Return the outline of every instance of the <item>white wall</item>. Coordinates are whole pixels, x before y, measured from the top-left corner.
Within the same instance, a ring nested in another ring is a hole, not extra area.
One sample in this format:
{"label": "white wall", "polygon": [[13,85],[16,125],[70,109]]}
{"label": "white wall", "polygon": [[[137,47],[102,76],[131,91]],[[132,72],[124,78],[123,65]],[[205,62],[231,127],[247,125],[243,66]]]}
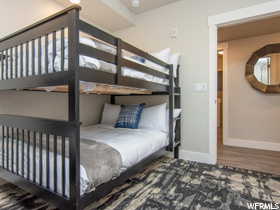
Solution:
{"label": "white wall", "polygon": [[[67,94],[59,93],[32,92],[14,91],[0,91],[0,114],[14,114],[61,119],[67,119],[68,109]],[[51,0],[1,0],[0,15],[1,23],[0,38],[16,31],[56,12],[64,8]],[[101,109],[104,102],[109,100],[107,96],[83,95],[81,98],[81,120],[84,125],[97,123],[100,118]]]}
{"label": "white wall", "polygon": [[[185,150],[199,153],[191,153],[202,157],[201,153],[206,155],[209,151],[209,131],[208,118],[209,114],[208,105],[208,92],[202,93],[193,92],[193,83],[198,82],[204,82],[208,83],[209,67],[209,44],[208,21],[208,16],[249,6],[269,0],[236,0],[232,1],[216,0],[183,0],[137,16],[135,22],[136,26],[117,32],[116,35],[148,51],[156,51],[167,47],[171,47],[173,51],[181,52],[183,56],[181,64],[181,76],[182,98],[183,113],[182,130],[183,144],[182,148]],[[169,36],[171,28],[177,26],[179,30],[179,35],[177,39],[171,39]]]}
{"label": "white wall", "polygon": [[229,127],[228,134],[228,138],[232,139],[231,142],[235,139],[247,141],[255,141],[279,143],[280,145],[280,126],[279,122],[280,116],[280,99],[279,94],[264,94],[252,88],[245,78],[245,69],[247,61],[255,51],[269,44],[280,42],[280,33],[273,34],[253,37],[245,39],[236,40],[228,42],[228,46],[227,50],[228,56],[227,80],[228,84],[228,123]]}

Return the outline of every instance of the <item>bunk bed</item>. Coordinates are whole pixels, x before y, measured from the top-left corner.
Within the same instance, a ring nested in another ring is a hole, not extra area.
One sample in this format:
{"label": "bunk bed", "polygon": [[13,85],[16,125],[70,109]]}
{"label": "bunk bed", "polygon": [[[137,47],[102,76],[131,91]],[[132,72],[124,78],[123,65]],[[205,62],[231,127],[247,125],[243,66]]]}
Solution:
{"label": "bunk bed", "polygon": [[[68,96],[68,120],[63,121],[59,120],[12,115],[0,115],[1,137],[1,164],[0,177],[5,179],[53,203],[60,209],[82,209],[108,193],[115,187],[123,183],[132,175],[140,170],[153,160],[163,154],[166,150],[174,153],[175,158],[179,158],[180,134],[180,116],[176,120],[176,127],[174,135],[173,108],[180,108],[179,66],[176,70],[178,74],[174,78],[173,66],[164,62],[141,50],[85,22],[79,18],[80,7],[75,5],[66,9],[21,30],[0,40],[0,90],[20,90],[65,92]],[[99,185],[92,191],[81,194],[81,138],[80,134],[81,130],[79,98],[82,93],[93,94],[111,94],[111,103],[115,105],[117,96],[150,95],[169,95],[169,126],[168,145],[123,171],[119,176]],[[115,71],[105,71],[85,65],[81,65],[81,56],[115,65]],[[89,46],[81,41],[81,34],[85,34],[90,37],[115,49],[115,53],[110,53],[100,49]],[[123,55],[125,51],[149,60],[165,71],[159,71],[138,62],[134,62]],[[53,68],[55,62],[59,64],[60,68]],[[53,176],[50,182],[50,172]],[[59,53],[61,58],[57,59]],[[126,73],[123,69],[128,69]]]}

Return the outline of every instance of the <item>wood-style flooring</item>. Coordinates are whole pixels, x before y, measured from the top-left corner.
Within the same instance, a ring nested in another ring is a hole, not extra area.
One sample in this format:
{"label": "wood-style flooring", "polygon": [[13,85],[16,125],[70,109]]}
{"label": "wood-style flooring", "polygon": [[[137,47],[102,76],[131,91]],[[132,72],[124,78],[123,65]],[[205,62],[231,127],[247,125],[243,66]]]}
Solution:
{"label": "wood-style flooring", "polygon": [[219,130],[218,139],[218,164],[235,167],[253,170],[280,175],[280,152],[276,152],[264,150],[251,149],[238,147],[234,147],[226,146],[222,145],[222,134]]}

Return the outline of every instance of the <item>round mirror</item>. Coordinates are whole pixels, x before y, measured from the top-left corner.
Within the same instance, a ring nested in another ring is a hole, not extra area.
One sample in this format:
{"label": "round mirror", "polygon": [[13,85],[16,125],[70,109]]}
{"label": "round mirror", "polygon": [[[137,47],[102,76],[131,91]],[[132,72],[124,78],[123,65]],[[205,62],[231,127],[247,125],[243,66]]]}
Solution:
{"label": "round mirror", "polygon": [[268,93],[280,93],[280,44],[271,44],[273,45],[268,45],[255,52],[251,57],[247,63],[246,68],[246,77],[252,87],[263,92]]}

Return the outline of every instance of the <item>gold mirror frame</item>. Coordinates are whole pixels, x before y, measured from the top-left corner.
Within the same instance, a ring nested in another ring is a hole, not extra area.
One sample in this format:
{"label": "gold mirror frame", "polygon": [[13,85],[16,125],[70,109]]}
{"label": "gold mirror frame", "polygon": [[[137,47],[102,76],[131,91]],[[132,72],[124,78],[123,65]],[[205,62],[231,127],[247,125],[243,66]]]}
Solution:
{"label": "gold mirror frame", "polygon": [[269,44],[271,45],[267,45],[253,53],[246,65],[246,69],[245,76],[247,80],[253,88],[260,91],[264,93],[280,93],[280,84],[274,85],[267,85],[258,81],[255,75],[254,74],[254,67],[257,62],[259,58],[263,57],[266,55],[274,53],[280,53],[280,44]]}

